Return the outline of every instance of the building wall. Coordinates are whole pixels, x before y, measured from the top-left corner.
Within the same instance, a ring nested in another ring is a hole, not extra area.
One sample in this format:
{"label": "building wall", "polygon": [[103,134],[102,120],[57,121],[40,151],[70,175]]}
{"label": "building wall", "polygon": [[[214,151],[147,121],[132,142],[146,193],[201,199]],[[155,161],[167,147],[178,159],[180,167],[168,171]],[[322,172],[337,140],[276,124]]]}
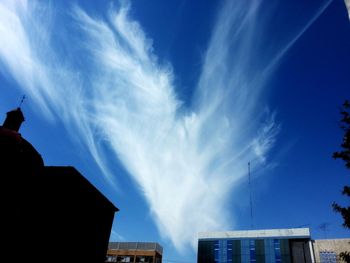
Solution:
{"label": "building wall", "polygon": [[130,262],[134,263],[138,262],[149,263],[162,263],[162,253],[163,249],[158,243],[148,242],[110,242],[106,257],[106,262]]}
{"label": "building wall", "polygon": [[140,251],[120,250],[114,250],[108,249],[107,254],[106,262],[129,262],[134,263],[138,262],[153,263],[161,263],[162,261],[162,257],[161,255],[154,251]]}
{"label": "building wall", "polygon": [[[313,242],[315,258],[316,262],[319,263],[337,262],[342,262],[340,261],[335,261],[333,260],[333,256],[334,254],[336,258],[341,252],[346,251],[350,251],[350,239],[327,239],[323,240],[316,240]],[[326,257],[329,260],[325,260]],[[323,262],[322,262],[322,258],[323,258]]]}
{"label": "building wall", "polygon": [[262,238],[258,239],[246,238],[240,239],[228,239],[206,240],[199,240],[197,263],[217,263],[226,262],[239,263],[243,262],[270,263],[280,262],[281,263],[310,263],[312,262],[309,244],[309,239],[298,239],[276,238]]}

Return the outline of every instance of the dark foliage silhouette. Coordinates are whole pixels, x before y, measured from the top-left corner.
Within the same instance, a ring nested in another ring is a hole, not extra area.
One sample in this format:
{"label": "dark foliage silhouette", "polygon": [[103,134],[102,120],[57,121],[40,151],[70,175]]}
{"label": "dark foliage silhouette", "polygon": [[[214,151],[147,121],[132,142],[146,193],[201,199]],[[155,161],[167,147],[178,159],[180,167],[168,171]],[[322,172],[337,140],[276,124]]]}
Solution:
{"label": "dark foliage silhouette", "polygon": [[[344,133],[343,141],[341,145],[341,150],[333,153],[333,159],[340,159],[344,161],[347,169],[350,169],[350,104],[348,100],[346,100],[343,105],[340,113],[342,117],[340,126]],[[340,213],[344,220],[343,225],[346,228],[350,229],[350,206],[342,206],[334,202],[332,205],[333,209],[338,213]],[[346,262],[350,263],[350,254],[349,250],[344,252],[340,253],[339,257]],[[350,198],[350,186],[344,186],[342,194]]]}

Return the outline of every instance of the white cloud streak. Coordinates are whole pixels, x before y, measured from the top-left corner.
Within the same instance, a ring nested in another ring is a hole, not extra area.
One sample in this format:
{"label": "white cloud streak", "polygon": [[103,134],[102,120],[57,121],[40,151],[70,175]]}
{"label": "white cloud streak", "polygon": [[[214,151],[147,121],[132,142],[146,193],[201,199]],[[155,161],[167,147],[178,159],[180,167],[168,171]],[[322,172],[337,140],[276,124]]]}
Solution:
{"label": "white cloud streak", "polygon": [[[109,171],[114,169],[105,163],[103,145],[107,145],[124,166],[145,196],[160,233],[171,240],[178,250],[182,250],[189,244],[196,245],[196,233],[201,231],[222,230],[233,226],[232,214],[226,209],[230,192],[246,174],[248,160],[257,159],[257,165],[263,165],[266,161],[268,151],[273,146],[278,130],[273,114],[269,114],[261,95],[271,72],[262,70],[271,64],[271,60],[256,61],[260,52],[256,37],[259,23],[256,19],[260,6],[259,1],[227,1],[219,16],[203,62],[203,69],[199,79],[192,107],[184,108],[176,95],[171,68],[160,65],[152,48],[152,41],[147,38],[140,25],[129,17],[129,5],[124,3],[116,11],[110,10],[107,20],[91,16],[77,6],[71,9],[77,28],[66,29],[80,32],[80,38],[71,37],[59,40],[73,42],[80,52],[62,57],[50,34],[59,24],[53,20],[39,15],[37,10],[45,8],[50,13],[49,7],[35,6],[31,3],[4,1],[0,4],[0,62],[24,91],[37,101],[41,111],[50,121],[60,118],[67,127],[73,127],[111,184],[117,176]],[[271,55],[278,56],[279,52],[290,45],[286,43],[272,51]],[[84,67],[76,67],[76,60],[83,61]]]}
{"label": "white cloud streak", "polygon": [[348,14],[349,19],[350,21],[350,0],[344,0],[345,4]]}

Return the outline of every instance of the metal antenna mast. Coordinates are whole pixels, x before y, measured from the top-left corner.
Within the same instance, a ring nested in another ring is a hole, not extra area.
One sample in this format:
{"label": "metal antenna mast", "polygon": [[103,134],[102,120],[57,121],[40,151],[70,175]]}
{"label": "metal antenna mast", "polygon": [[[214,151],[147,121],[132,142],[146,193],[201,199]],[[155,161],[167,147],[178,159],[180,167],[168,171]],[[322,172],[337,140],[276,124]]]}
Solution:
{"label": "metal antenna mast", "polygon": [[324,232],[324,236],[326,240],[327,238],[327,234],[328,228],[330,224],[331,223],[326,222],[324,223],[323,223],[319,225],[319,229],[320,229]]}
{"label": "metal antenna mast", "polygon": [[253,212],[252,197],[251,181],[250,170],[250,160],[248,163],[248,175],[249,185],[250,201],[250,209],[251,225],[251,229],[253,229]]}
{"label": "metal antenna mast", "polygon": [[19,105],[20,108],[23,103],[26,97],[24,96],[26,95],[23,95]]}

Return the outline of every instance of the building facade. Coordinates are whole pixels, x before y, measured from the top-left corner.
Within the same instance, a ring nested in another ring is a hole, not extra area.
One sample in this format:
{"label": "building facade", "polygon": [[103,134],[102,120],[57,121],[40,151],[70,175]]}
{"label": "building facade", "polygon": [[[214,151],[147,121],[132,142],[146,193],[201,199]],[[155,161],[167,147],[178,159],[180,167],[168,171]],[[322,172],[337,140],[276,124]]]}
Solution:
{"label": "building facade", "polygon": [[162,263],[162,257],[163,249],[158,243],[150,242],[110,242],[108,248],[107,254],[105,262],[132,262],[137,263],[135,262],[152,263]]}
{"label": "building facade", "polygon": [[316,262],[325,263],[332,263],[341,262],[339,259],[339,254],[342,252],[346,251],[350,251],[350,239],[325,239],[321,240],[314,240],[313,243],[315,258]]}
{"label": "building facade", "polygon": [[197,258],[197,263],[246,263],[250,262],[263,263],[273,263],[277,262],[284,263],[310,263],[315,262],[312,241],[310,237],[310,232],[308,228],[297,228],[293,229],[256,230],[240,231],[212,232],[199,233],[198,251]]}

